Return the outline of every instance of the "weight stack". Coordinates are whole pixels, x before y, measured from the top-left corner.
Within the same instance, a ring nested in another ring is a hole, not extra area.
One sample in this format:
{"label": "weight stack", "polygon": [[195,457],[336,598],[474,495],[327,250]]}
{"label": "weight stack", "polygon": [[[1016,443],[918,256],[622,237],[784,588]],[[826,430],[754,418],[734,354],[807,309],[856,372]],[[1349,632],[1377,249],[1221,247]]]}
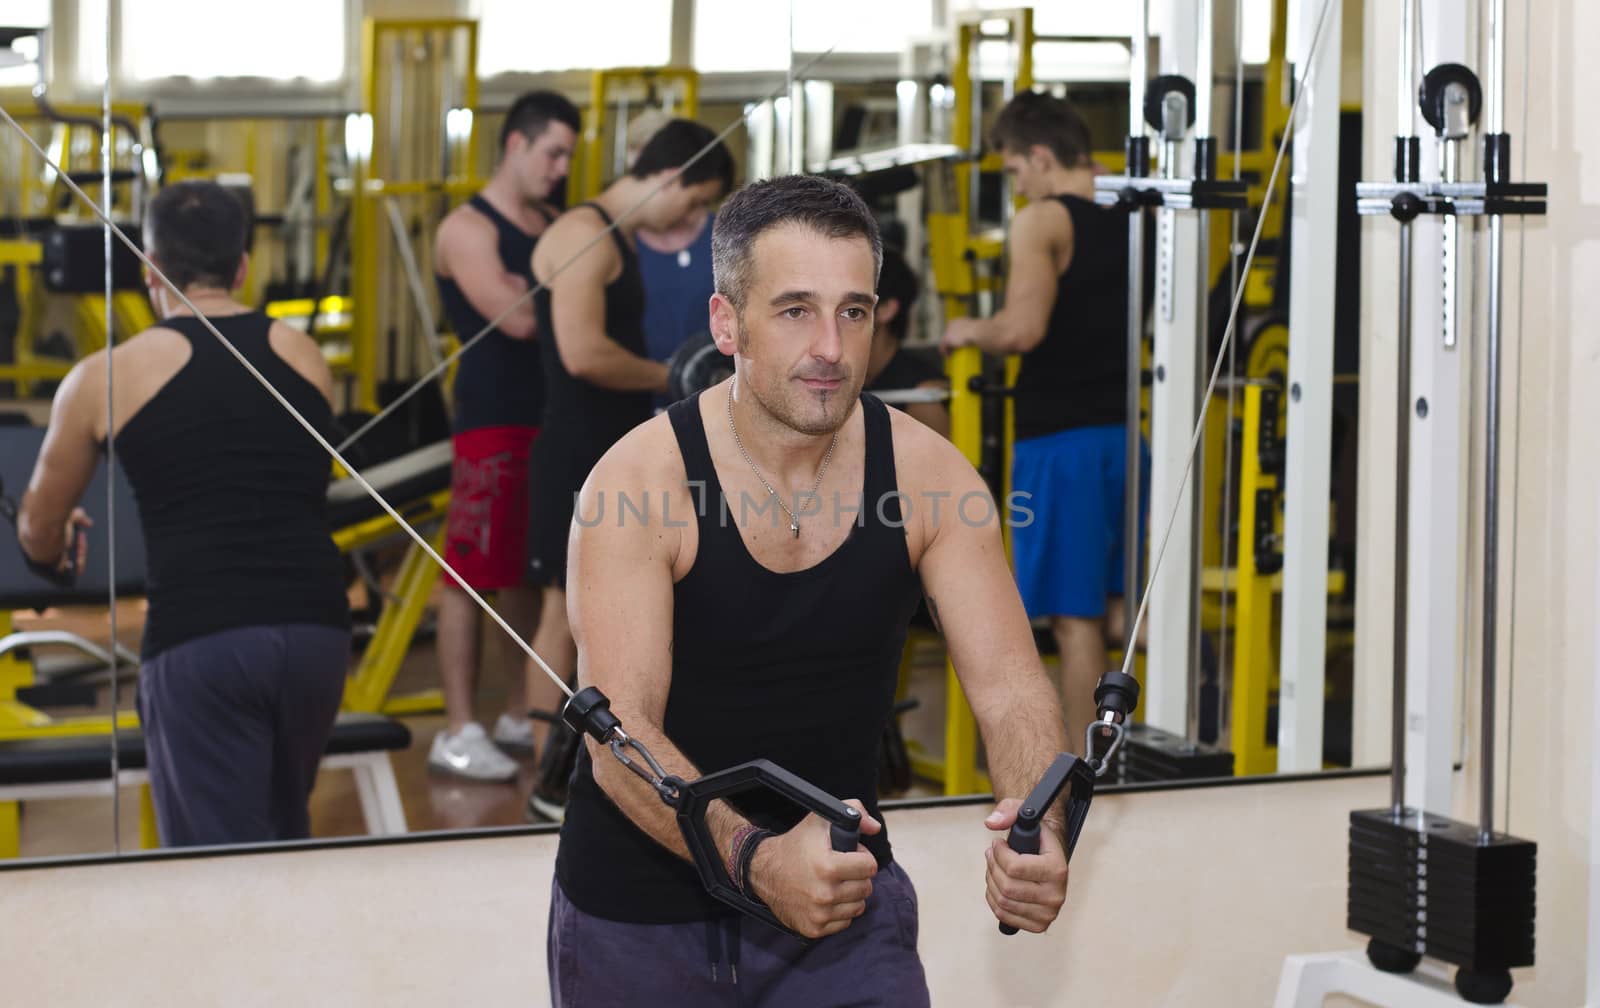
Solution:
{"label": "weight stack", "polygon": [[1232,752],[1185,738],[1145,724],[1129,724],[1126,729],[1124,744],[1112,764],[1111,771],[1114,780],[1119,783],[1166,781],[1232,776],[1234,759]]}
{"label": "weight stack", "polygon": [[1480,844],[1478,827],[1410,809],[1397,821],[1388,808],[1352,811],[1350,819],[1347,926],[1395,949],[1439,959],[1474,974],[1498,974],[1534,964],[1536,843],[1496,832]]}

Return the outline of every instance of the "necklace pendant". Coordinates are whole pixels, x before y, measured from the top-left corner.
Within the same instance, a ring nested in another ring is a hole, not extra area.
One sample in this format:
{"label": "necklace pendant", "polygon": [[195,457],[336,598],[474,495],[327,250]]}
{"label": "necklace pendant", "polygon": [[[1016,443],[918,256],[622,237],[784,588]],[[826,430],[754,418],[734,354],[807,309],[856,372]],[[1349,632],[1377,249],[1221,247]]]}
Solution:
{"label": "necklace pendant", "polygon": [[798,538],[800,531],[800,527],[797,518],[791,518],[791,520],[789,528],[795,538]]}

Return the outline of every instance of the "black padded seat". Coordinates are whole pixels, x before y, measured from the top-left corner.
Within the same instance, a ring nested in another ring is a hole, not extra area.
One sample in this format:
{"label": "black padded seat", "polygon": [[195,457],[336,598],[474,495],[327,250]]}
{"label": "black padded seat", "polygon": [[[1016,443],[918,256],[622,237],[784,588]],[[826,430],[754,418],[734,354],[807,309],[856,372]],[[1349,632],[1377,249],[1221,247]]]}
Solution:
{"label": "black padded seat", "polygon": [[325,750],[325,755],[339,755],[362,752],[405,750],[412,744],[412,733],[406,725],[399,721],[378,714],[362,713],[341,713],[337,719],[333,733]]}
{"label": "black padded seat", "polygon": [[[366,470],[362,475],[392,505],[403,514],[408,506],[438,491],[450,489],[453,455],[450,441],[441,441],[415,450]],[[353,478],[346,477],[330,483],[327,500],[329,518],[334,529],[346,528],[382,514],[382,509]]]}
{"label": "black padded seat", "polygon": [[[0,741],[0,786],[108,780],[111,775],[109,736],[61,737]],[[367,752],[404,750],[410,746],[413,735],[404,724],[381,715],[343,712],[339,715],[324,755],[328,756]],[[120,770],[145,769],[146,758],[142,731],[118,732],[117,739]]]}
{"label": "black padded seat", "polygon": [[[72,736],[0,741],[0,785],[24,785],[109,780],[111,773],[110,747],[106,736]],[[119,733],[118,746],[124,769],[134,769],[127,761],[137,755],[137,768],[144,765],[143,738],[135,733]]]}

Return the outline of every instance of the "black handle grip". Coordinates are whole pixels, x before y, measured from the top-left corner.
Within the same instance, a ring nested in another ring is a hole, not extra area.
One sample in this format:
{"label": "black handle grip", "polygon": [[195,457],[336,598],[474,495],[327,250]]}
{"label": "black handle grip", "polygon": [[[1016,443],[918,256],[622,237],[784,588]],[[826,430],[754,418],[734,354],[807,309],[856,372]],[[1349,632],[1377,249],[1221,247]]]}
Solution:
{"label": "black handle grip", "polygon": [[[1041,821],[1065,788],[1068,792],[1065,805],[1065,837],[1066,855],[1070,859],[1087,813],[1093,792],[1094,776],[1086,763],[1069,753],[1062,753],[1056,758],[1038,783],[1025,799],[1007,838],[1008,846],[1018,854],[1037,855],[1041,849]],[[1002,934],[1010,935],[1018,933],[1018,928],[1000,922],[999,927]]]}
{"label": "black handle grip", "polygon": [[856,851],[859,841],[859,818],[854,828],[847,827],[836,823],[830,823],[830,837],[832,851],[848,853]]}
{"label": "black handle grip", "polygon": [[[1007,844],[1015,852],[1022,854],[1037,855],[1041,848],[1039,820],[1043,810],[1029,806],[1022,809],[1007,838]],[[1001,923],[998,928],[1002,934],[1011,935],[1018,933],[1018,927]]]}

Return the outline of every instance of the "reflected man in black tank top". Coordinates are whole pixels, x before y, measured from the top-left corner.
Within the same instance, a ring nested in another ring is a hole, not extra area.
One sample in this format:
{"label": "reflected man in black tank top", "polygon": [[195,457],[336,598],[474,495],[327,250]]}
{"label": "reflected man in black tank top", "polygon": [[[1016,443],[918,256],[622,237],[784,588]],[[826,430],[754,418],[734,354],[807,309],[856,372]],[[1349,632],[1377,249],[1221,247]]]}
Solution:
{"label": "reflected man in black tank top", "polygon": [[[323,450],[153,273],[146,279],[162,323],[77,364],[58,390],[44,444],[18,518],[23,547],[35,562],[56,563],[65,549],[67,519],[83,493],[109,437],[138,501],[146,554],[148,608],[145,620],[138,697],[154,804],[163,845],[219,844],[293,839],[309,836],[308,797],[342,694],[349,657],[349,619],[341,561],[325,513],[330,464]],[[308,335],[251,310],[230,295],[245,280],[247,216],[240,199],[212,182],[185,182],[165,187],[151,203],[144,242],[152,259],[230,342],[310,423],[332,437],[331,374],[319,347]],[[114,413],[105,392],[110,367]]]}
{"label": "reflected man in black tank top", "polygon": [[[924,592],[939,620],[984,739],[999,805],[970,835],[974,869],[984,863],[988,904],[1000,920],[1036,932],[1048,928],[1065,901],[1067,869],[1057,815],[1038,855],[1016,855],[1002,840],[1025,793],[1065,744],[1059,711],[1005,561],[998,516],[980,477],[952,445],[920,423],[861,392],[870,352],[881,242],[871,213],[851,189],[818,177],[789,176],[752,184],[734,195],[718,212],[713,242],[717,292],[710,302],[710,328],[719,349],[734,359],[735,376],[632,430],[593,468],[580,499],[570,552],[569,589],[580,682],[603,690],[622,722],[673,773],[689,777],[765,757],[864,810],[861,847],[833,853],[825,821],[756,795],[711,807],[707,825],[744,886],[802,935],[834,937],[809,948],[774,929],[742,922],[702,892],[670,809],[606,750],[589,745],[580,756],[564,821],[552,906],[551,987],[556,1005],[647,1003],[661,975],[689,982],[673,1003],[702,1003],[714,996],[719,959],[736,964],[741,983],[779,1003],[918,1005],[929,996],[914,942],[915,896],[891,852],[876,795],[877,745],[890,714],[906,624]],[[607,952],[615,927],[627,928],[630,964]]]}
{"label": "reflected man in black tank top", "polygon": [[1014,399],[1013,494],[1026,494],[1034,520],[1013,529],[1012,552],[1019,589],[1030,618],[1049,618],[1062,660],[1064,705],[1069,739],[1080,740],[1095,712],[1094,690],[1107,665],[1107,640],[1122,639],[1123,500],[1126,486],[1127,220],[1125,213],[1093,205],[1095,166],[1086,125],[1069,103],[1045,94],[1025,91],[1005,106],[992,129],[992,144],[1001,151],[1014,191],[1029,201],[1012,219],[1004,308],[989,319],[952,319],[941,341],[946,351],[971,344],[992,355],[1022,355]]}
{"label": "reflected man in black tank top", "polygon": [[[527,538],[529,457],[543,414],[543,383],[533,302],[532,251],[558,210],[548,200],[567,175],[580,124],[579,112],[566,97],[551,91],[533,91],[519,97],[508,110],[499,135],[499,158],[493,176],[481,191],[446,215],[435,237],[435,272],[441,303],[459,342],[477,341],[458,360],[454,387],[452,486],[443,554],[463,583],[482,594],[494,593],[495,609],[524,640],[535,633],[540,599],[523,577]],[[448,724],[435,735],[428,758],[430,769],[471,779],[506,781],[516,776],[517,763],[501,750],[524,752],[533,747],[523,686],[524,652],[508,639],[499,639],[496,656],[509,682],[505,707],[489,733],[475,720],[474,701],[480,663],[479,634],[483,613],[458,583],[446,576],[438,604],[436,641]]]}
{"label": "reflected man in black tank top", "polygon": [[[559,674],[570,679],[574,662],[565,591],[568,539],[575,497],[594,464],[621,436],[653,415],[652,393],[666,390],[667,366],[649,357],[643,329],[644,293],[635,244],[636,229],[671,230],[690,217],[701,215],[732,188],[733,156],[706,126],[673,118],[649,139],[628,171],[595,198],[564,213],[540,240],[533,257],[534,278],[543,286],[534,298],[545,386],[544,420],[531,460],[528,577],[542,592],[540,624],[532,646]],[[527,667],[529,704],[533,711],[554,712],[562,697],[545,672],[530,662]],[[558,816],[562,795],[540,787],[530,807],[540,814]],[[529,723],[534,739],[541,745],[551,725],[541,717]]]}

